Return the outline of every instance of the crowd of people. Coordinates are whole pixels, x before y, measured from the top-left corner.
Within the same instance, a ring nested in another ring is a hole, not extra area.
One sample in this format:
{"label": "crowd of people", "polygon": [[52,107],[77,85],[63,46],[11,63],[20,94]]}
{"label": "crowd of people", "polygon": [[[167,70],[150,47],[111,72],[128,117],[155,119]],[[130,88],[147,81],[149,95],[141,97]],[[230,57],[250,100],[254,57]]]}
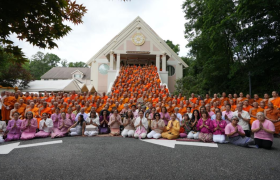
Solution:
{"label": "crowd of people", "polygon": [[261,99],[256,93],[252,99],[248,94],[244,98],[243,93],[237,94],[227,94],[223,92],[220,98],[218,94],[214,94],[212,99],[208,93],[203,99],[201,95],[196,96],[193,92],[190,98],[180,95],[171,95],[167,87],[161,84],[156,67],[151,65],[142,67],[138,66],[127,66],[122,68],[112,88],[112,92],[108,95],[104,92],[101,96],[96,92],[92,94],[88,92],[80,93],[73,92],[69,93],[61,92],[55,92],[33,93],[17,91],[18,92],[1,92],[0,101],[1,110],[0,133],[0,142],[23,139],[23,140],[48,137],[55,138],[67,136],[95,136],[101,134],[108,134],[112,136],[134,137],[139,139],[150,138],[156,138],[175,139],[180,138],[195,139],[205,142],[230,143],[240,146],[249,147],[254,147],[270,149],[272,146],[274,137],[279,137],[280,129],[280,99],[277,92],[273,90],[271,99],[267,93]]}

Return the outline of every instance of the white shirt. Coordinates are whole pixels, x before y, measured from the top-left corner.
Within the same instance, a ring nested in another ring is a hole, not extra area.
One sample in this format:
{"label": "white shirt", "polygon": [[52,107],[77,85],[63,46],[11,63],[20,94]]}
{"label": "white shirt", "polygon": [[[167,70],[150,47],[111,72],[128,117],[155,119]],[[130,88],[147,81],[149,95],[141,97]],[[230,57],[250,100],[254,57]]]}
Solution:
{"label": "white shirt", "polygon": [[[99,118],[98,117],[94,118],[87,117],[86,121],[85,119],[86,123],[90,123],[91,119],[93,120],[91,121],[99,126],[100,125]],[[91,124],[90,125],[86,125],[85,131],[94,131],[98,130],[98,127]]]}
{"label": "white shirt", "polygon": [[2,107],[2,100],[3,100],[5,96],[0,96],[0,111]]}
{"label": "white shirt", "polygon": [[[146,118],[144,116],[142,119],[139,118],[141,117],[137,117],[134,123],[134,127],[135,126],[139,125],[140,121],[141,120],[142,121],[142,125],[146,128],[144,129],[148,129],[148,122]],[[137,128],[137,129],[141,127],[140,126],[138,127]]]}
{"label": "white shirt", "polygon": [[[39,124],[39,129],[45,132],[52,132],[53,124],[53,123],[52,119],[48,118],[46,120],[42,119]],[[47,127],[43,127],[44,125],[45,122]]]}
{"label": "white shirt", "polygon": [[192,117],[192,113],[187,113],[189,117],[190,120]]}
{"label": "white shirt", "polygon": [[[249,123],[245,121],[241,118],[238,117],[238,111],[236,111],[231,115],[236,116],[237,116],[239,120],[238,125],[240,125],[243,129],[244,130],[250,130],[249,127]],[[245,119],[250,119],[250,116],[248,112],[243,110],[242,109],[241,116]]]}
{"label": "white shirt", "polygon": [[0,137],[2,137],[3,136],[5,131],[6,131],[6,122],[4,121],[0,121],[0,129],[4,131],[3,133],[0,133]]}

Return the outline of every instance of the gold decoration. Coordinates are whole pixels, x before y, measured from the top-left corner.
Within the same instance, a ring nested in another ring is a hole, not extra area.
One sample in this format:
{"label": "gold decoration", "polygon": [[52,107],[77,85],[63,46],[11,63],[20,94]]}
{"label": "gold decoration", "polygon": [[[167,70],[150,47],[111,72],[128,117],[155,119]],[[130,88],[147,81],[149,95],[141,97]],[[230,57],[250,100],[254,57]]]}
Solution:
{"label": "gold decoration", "polygon": [[137,33],[132,36],[132,42],[135,44],[133,45],[139,46],[143,45],[145,43],[145,39],[144,35],[140,33]]}

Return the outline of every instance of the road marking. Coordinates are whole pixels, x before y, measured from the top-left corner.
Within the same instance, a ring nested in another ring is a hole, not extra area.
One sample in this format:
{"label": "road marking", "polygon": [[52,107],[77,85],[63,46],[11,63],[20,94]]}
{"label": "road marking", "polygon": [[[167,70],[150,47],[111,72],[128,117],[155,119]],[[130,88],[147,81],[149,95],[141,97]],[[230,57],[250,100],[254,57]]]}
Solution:
{"label": "road marking", "polygon": [[165,140],[149,139],[142,139],[142,141],[154,144],[163,146],[171,148],[175,148],[175,145],[186,145],[193,146],[210,147],[214,147],[218,148],[218,145],[215,143],[211,143],[195,142],[178,141],[174,140]]}
{"label": "road marking", "polygon": [[23,145],[19,146],[20,144],[20,142],[16,143],[9,144],[5,145],[1,145],[0,148],[0,154],[9,154],[13,149],[20,148],[32,147],[36,146],[40,146],[54,144],[62,143],[63,141],[61,140],[57,140],[59,141],[54,141],[46,142],[38,143]]}

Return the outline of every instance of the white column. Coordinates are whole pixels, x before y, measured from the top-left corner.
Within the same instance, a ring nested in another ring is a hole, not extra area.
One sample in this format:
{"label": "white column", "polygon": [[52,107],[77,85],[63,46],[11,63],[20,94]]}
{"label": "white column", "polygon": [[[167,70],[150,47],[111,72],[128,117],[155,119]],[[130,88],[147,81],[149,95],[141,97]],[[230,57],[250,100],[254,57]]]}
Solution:
{"label": "white column", "polygon": [[117,61],[116,70],[119,70],[120,68],[120,53],[118,53],[117,56]]}
{"label": "white column", "polygon": [[157,53],[156,58],[156,63],[157,71],[160,71],[160,57]]}
{"label": "white column", "polygon": [[166,72],[166,53],[164,53],[162,57],[162,71],[165,72]]}
{"label": "white column", "polygon": [[114,53],[115,52],[111,51],[110,56],[110,70],[113,70],[113,65],[114,57]]}

